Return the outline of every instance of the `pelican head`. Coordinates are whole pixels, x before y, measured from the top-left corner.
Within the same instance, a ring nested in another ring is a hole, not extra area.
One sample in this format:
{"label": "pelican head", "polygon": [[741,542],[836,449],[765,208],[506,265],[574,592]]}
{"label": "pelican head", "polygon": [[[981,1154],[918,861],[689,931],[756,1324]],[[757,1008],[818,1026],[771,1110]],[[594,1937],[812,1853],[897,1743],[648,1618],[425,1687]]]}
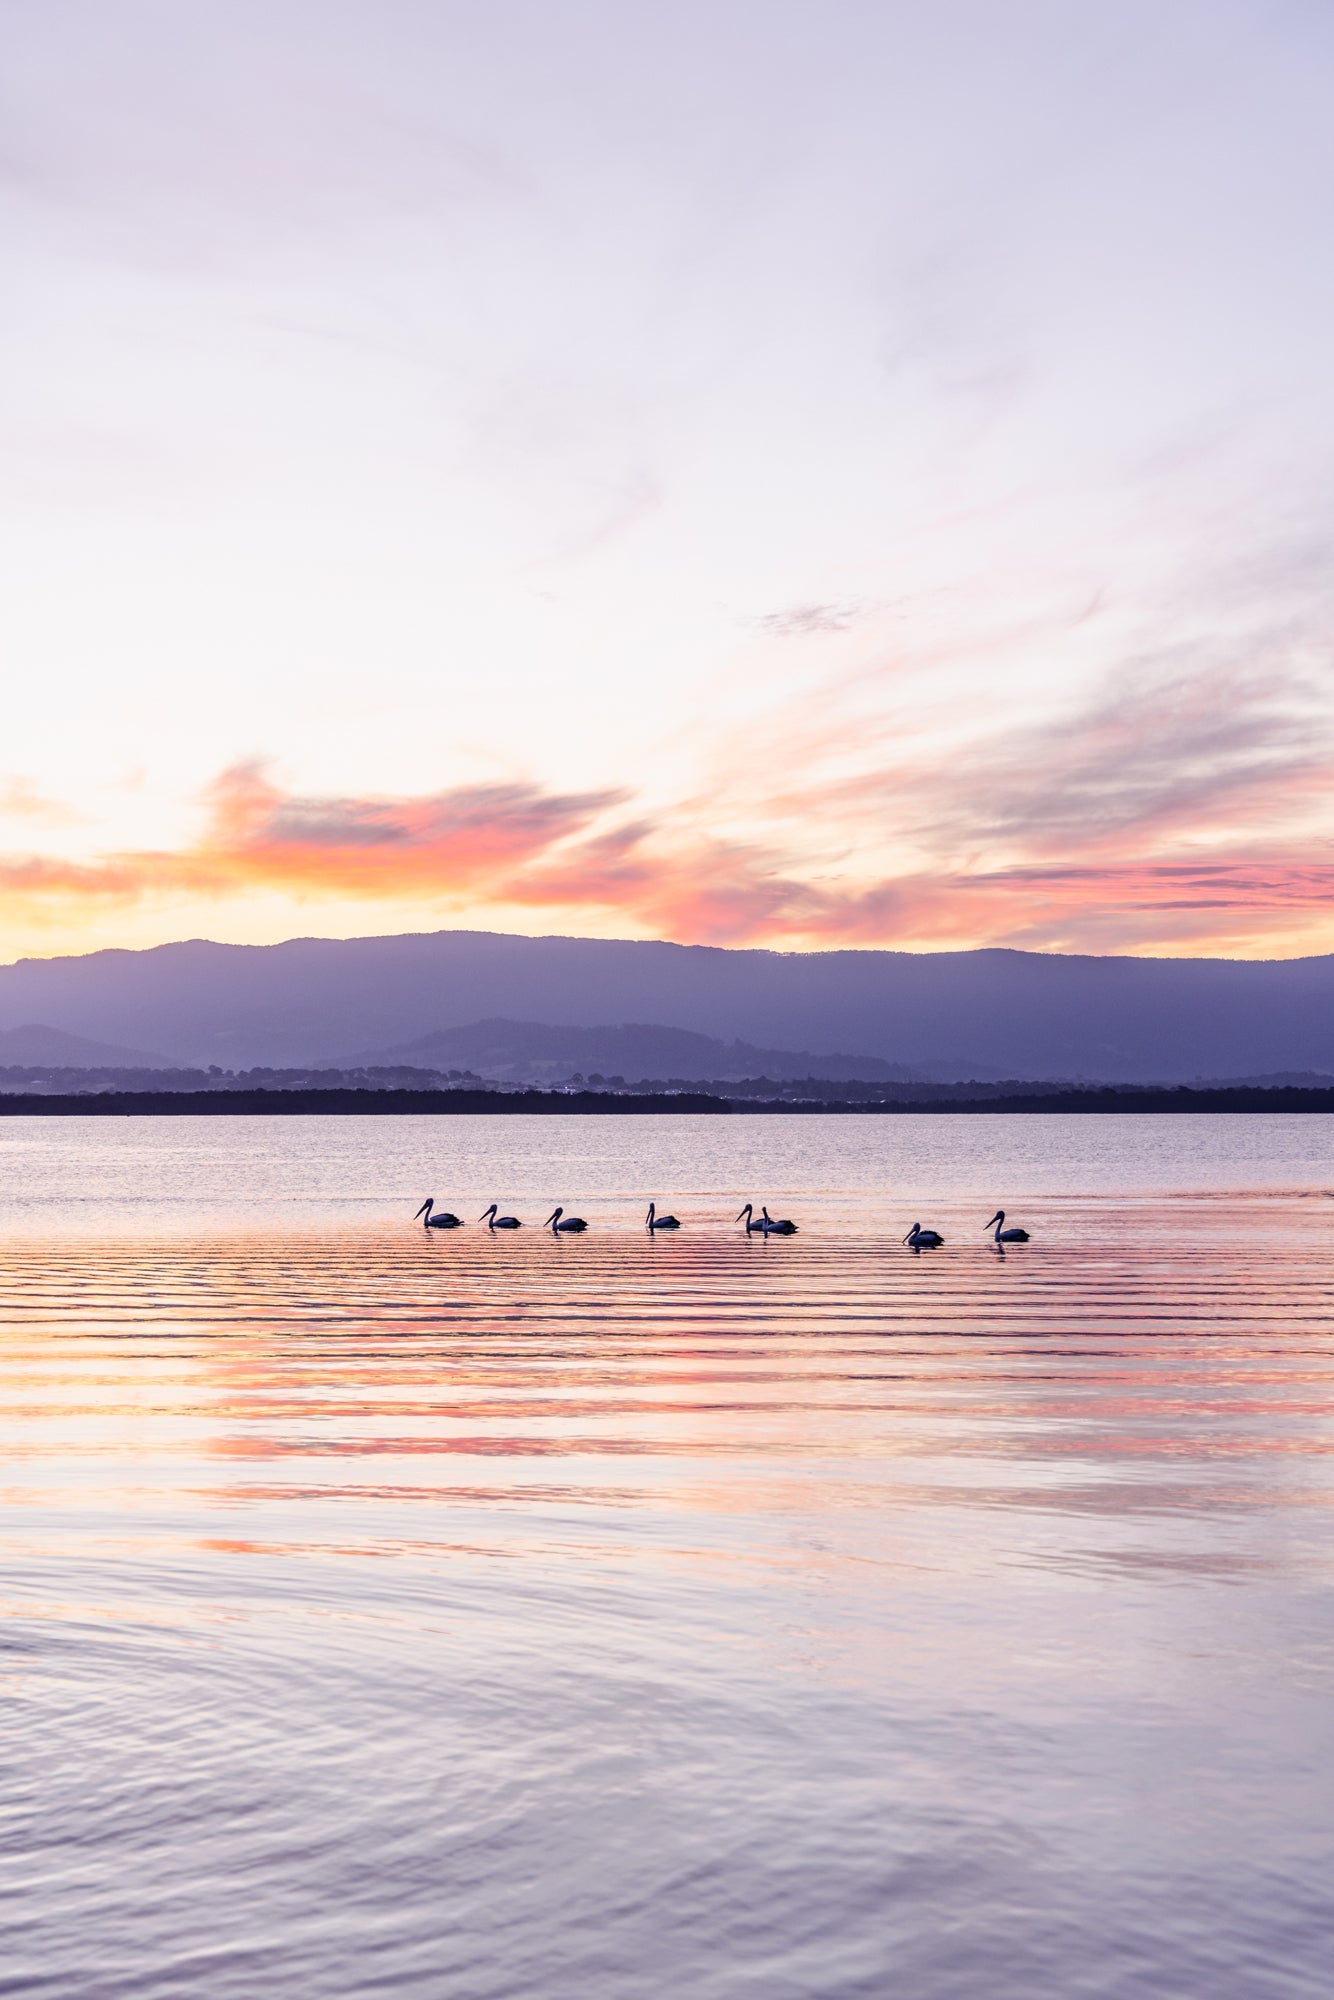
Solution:
{"label": "pelican head", "polygon": [[557,1206],[543,1223],[542,1227],[553,1226],[557,1223],[564,1212],[562,1206]]}
{"label": "pelican head", "polygon": [[983,1233],[991,1229],[995,1226],[1003,1225],[1005,1218],[1005,1212],[1003,1209],[996,1212],[985,1226]]}
{"label": "pelican head", "polygon": [[479,1222],[494,1222],[498,1212],[498,1204],[493,1202],[483,1214],[478,1219]]}
{"label": "pelican head", "polygon": [[428,1197],[416,1213],[414,1220],[424,1217],[429,1218],[430,1213],[434,1204],[434,1197]]}
{"label": "pelican head", "polygon": [[743,1219],[750,1221],[753,1215],[753,1204],[748,1201],[735,1219],[740,1222]]}
{"label": "pelican head", "polygon": [[911,1239],[919,1233],[920,1229],[920,1224],[915,1221],[910,1230],[902,1240],[903,1244],[907,1244]]}

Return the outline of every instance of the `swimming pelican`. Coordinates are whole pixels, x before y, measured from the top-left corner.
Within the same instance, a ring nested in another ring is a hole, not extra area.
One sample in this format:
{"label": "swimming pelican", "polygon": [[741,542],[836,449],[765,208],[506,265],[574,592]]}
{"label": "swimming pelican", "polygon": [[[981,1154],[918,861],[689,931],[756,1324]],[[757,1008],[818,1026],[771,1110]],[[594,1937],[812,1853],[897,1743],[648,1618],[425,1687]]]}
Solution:
{"label": "swimming pelican", "polygon": [[985,1227],[983,1234],[995,1224],[994,1240],[997,1244],[1026,1242],[1030,1240],[1029,1232],[1021,1228],[1004,1229],[1005,1211],[1000,1209]]}
{"label": "swimming pelican", "polygon": [[915,1249],[939,1247],[945,1239],[934,1229],[923,1230],[919,1223],[915,1222],[907,1236],[903,1239],[903,1243]]}
{"label": "swimming pelican", "polygon": [[655,1202],[651,1200],[648,1207],[646,1222],[647,1229],[651,1232],[658,1230],[674,1230],[681,1226],[678,1219],[673,1215],[657,1215]]}
{"label": "swimming pelican", "polygon": [[741,1221],[744,1217],[746,1226],[746,1233],[763,1233],[765,1224],[753,1216],[753,1206],[749,1201],[734,1220]]}
{"label": "swimming pelican", "polygon": [[424,1218],[424,1228],[449,1229],[463,1226],[460,1218],[451,1212],[446,1211],[432,1212],[434,1207],[434,1198],[428,1198],[413,1219]]}
{"label": "swimming pelican", "polygon": [[583,1232],[587,1227],[587,1223],[583,1218],[565,1215],[563,1207],[557,1206],[542,1227],[550,1226],[554,1232]]}
{"label": "swimming pelican", "polygon": [[498,1206],[494,1201],[479,1219],[479,1222],[486,1222],[491,1229],[515,1229],[522,1226],[519,1218],[512,1216],[499,1216],[497,1212]]}
{"label": "swimming pelican", "polygon": [[776,1220],[771,1218],[765,1205],[761,1212],[761,1227],[766,1235],[773,1233],[783,1235],[791,1235],[797,1233],[797,1226],[794,1221],[787,1219]]}

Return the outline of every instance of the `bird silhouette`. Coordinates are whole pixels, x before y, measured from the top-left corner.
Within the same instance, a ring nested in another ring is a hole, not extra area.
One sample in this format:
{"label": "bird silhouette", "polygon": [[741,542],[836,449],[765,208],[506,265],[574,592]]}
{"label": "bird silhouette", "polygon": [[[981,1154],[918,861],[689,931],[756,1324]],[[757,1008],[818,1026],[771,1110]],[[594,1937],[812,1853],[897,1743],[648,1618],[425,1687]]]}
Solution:
{"label": "bird silhouette", "polygon": [[1004,1230],[1005,1210],[998,1210],[985,1227],[983,1234],[995,1224],[994,1239],[997,1244],[1026,1242],[1030,1240],[1029,1232],[1024,1229],[1016,1227]]}
{"label": "bird silhouette", "polygon": [[441,1210],[433,1213],[435,1199],[428,1197],[413,1219],[423,1218],[425,1228],[444,1229],[451,1229],[462,1226],[461,1218],[452,1212]]}

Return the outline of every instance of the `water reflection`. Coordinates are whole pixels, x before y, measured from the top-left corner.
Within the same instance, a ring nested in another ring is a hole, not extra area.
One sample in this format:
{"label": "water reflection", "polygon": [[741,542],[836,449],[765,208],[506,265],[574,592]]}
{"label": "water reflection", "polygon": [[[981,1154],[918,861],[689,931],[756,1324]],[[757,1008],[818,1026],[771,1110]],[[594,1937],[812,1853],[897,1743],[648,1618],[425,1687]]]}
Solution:
{"label": "water reflection", "polygon": [[628,1194],[595,1194],[605,1225],[574,1241],[386,1225],[17,1232],[2,1247],[8,1991],[37,1994],[441,1996],[871,1996],[1323,1994],[1334,1931],[1326,1875],[1334,1250],[1328,1204],[1295,1196],[1146,1203],[1027,1200],[1033,1242],[997,1255],[969,1195],[935,1201],[947,1245],[927,1258],[857,1224],[828,1180],[791,1197],[804,1230],[785,1242],[703,1224],[704,1198],[672,1200],[686,1227],[649,1238]]}

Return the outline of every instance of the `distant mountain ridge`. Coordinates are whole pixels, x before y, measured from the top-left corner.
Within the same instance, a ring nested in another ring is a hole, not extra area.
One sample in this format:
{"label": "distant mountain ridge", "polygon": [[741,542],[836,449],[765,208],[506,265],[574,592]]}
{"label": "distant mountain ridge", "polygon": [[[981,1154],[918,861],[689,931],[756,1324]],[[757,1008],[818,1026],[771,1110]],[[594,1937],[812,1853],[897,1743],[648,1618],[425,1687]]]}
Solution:
{"label": "distant mountain ridge", "polygon": [[41,1024],[29,1022],[16,1027],[0,1029],[0,1067],[49,1065],[54,1068],[165,1068],[169,1065],[164,1057],[96,1040]]}
{"label": "distant mountain ridge", "polygon": [[661,943],[448,931],[357,939],[299,939],[268,946],[226,945],[196,940],[139,951],[114,950],[0,966],[0,1030],[41,1022],[65,1034],[162,1054],[148,1061],[230,1068],[338,1063],[353,1050],[388,1050],[464,1024],[515,1018],[583,1030],[610,1022],[649,1023],[768,1051],[801,1050],[823,1059],[845,1049],[938,1079],[957,1061],[1002,1078],[1188,1082],[1196,1078],[1334,1071],[1334,956],[1274,961],[1071,957],[1005,950],[920,954],[869,950],[794,953]]}
{"label": "distant mountain ridge", "polygon": [[760,1048],[741,1041],[729,1043],[690,1030],[638,1023],[584,1027],[495,1018],[438,1030],[409,1042],[346,1057],[337,1068],[405,1063],[443,1071],[460,1068],[494,1081],[557,1081],[577,1073],[634,1082],[648,1078],[679,1078],[691,1081],[750,1078],[888,1081],[920,1080],[920,1072],[871,1056],[839,1055],[820,1057],[801,1052]]}

